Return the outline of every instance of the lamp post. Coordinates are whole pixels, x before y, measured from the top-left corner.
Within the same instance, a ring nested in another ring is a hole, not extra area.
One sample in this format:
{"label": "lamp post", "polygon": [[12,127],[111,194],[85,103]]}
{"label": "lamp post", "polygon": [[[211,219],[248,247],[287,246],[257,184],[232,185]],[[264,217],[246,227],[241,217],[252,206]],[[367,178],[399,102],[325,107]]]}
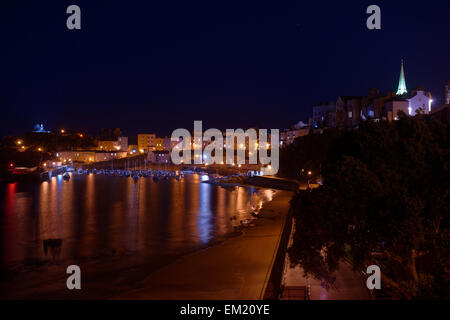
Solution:
{"label": "lamp post", "polygon": [[310,189],[310,180],[312,173],[311,171],[308,171],[308,189]]}
{"label": "lamp post", "polygon": [[312,175],[312,171],[309,171],[305,172],[305,169],[301,169],[301,170],[300,174],[302,175],[306,175],[307,177],[308,190],[309,188],[310,190],[310,180]]}

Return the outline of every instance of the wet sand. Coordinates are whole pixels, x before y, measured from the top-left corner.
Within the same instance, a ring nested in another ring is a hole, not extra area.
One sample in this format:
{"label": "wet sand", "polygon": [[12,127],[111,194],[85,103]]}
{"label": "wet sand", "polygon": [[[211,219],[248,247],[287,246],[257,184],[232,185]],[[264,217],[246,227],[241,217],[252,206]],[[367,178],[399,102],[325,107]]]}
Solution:
{"label": "wet sand", "polygon": [[115,299],[243,299],[251,300],[262,299],[270,274],[289,208],[289,201],[294,193],[286,191],[278,191],[273,200],[265,204],[260,213],[262,218],[255,220],[255,226],[245,229],[242,235],[227,240],[220,244],[181,258],[147,276],[143,281],[140,289],[131,290],[115,297]]}

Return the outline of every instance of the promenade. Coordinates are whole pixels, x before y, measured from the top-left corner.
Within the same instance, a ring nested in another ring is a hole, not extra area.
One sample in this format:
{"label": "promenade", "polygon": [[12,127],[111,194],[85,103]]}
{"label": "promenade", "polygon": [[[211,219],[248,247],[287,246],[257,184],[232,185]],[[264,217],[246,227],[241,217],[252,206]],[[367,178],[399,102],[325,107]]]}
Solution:
{"label": "promenade", "polygon": [[[320,280],[316,279],[310,275],[305,275],[302,267],[297,265],[297,266],[292,267],[288,254],[285,258],[285,268],[283,276],[283,285],[287,288],[310,288],[310,300],[369,300],[373,299],[369,291],[365,285],[365,282],[360,273],[354,270],[348,261],[341,261],[338,269],[333,275],[336,279],[333,285],[328,290],[323,287]],[[293,224],[288,246],[292,245],[292,238],[295,231],[295,226]]]}
{"label": "promenade", "polygon": [[142,283],[141,288],[132,290],[120,295],[115,299],[246,299],[262,299],[268,282],[289,208],[289,201],[294,193],[286,191],[278,191],[271,202],[267,202],[260,212],[261,218],[255,220],[255,226],[245,229],[242,235],[232,238],[220,244],[181,258],[166,266],[148,275]]}

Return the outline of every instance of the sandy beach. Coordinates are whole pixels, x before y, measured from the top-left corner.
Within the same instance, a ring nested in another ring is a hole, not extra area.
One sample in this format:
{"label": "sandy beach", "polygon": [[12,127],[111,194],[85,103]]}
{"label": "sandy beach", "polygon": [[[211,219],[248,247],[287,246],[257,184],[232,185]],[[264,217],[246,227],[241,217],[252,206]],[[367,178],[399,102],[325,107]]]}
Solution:
{"label": "sandy beach", "polygon": [[292,192],[284,191],[278,191],[273,200],[265,204],[260,213],[262,218],[255,220],[255,226],[246,229],[242,235],[227,240],[220,244],[181,258],[147,276],[142,283],[142,288],[133,290],[115,297],[117,299],[244,299],[251,300],[262,299],[272,268],[289,208],[289,201],[292,196]]}

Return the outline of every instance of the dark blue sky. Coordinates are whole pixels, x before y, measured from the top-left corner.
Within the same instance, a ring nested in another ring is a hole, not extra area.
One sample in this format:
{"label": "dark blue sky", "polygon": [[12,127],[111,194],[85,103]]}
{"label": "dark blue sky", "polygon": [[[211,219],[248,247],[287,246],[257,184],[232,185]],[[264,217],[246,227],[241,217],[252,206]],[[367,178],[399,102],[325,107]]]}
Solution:
{"label": "dark blue sky", "polygon": [[[41,123],[53,130],[63,127],[74,130],[85,129],[95,134],[103,127],[120,127],[129,136],[143,131],[169,135],[177,127],[193,128],[193,120],[204,120],[204,127],[232,128],[255,126],[270,128],[283,128],[302,120],[306,122],[316,101],[336,100],[338,95],[364,95],[370,87],[378,87],[384,92],[396,90],[401,58],[405,58],[405,69],[408,88],[421,85],[431,91],[438,105],[443,101],[444,84],[450,79],[450,1],[294,1],[283,4],[279,1],[264,2],[228,1],[82,1],[16,1],[12,4],[0,3],[0,78],[1,134],[17,133],[31,128],[34,123]],[[366,27],[366,7],[372,4],[380,5],[382,12],[382,31],[369,31]],[[80,5],[82,15],[82,30],[76,31],[66,29],[66,7],[71,4]]]}

